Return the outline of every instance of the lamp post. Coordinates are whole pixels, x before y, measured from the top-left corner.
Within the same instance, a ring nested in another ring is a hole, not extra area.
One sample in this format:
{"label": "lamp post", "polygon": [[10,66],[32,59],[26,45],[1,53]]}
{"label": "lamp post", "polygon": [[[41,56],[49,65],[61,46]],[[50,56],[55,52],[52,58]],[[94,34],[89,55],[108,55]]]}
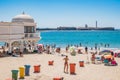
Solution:
{"label": "lamp post", "polygon": [[11,35],[10,24],[9,25],[9,41],[8,39],[9,47],[9,52],[11,55],[12,50],[11,52]]}

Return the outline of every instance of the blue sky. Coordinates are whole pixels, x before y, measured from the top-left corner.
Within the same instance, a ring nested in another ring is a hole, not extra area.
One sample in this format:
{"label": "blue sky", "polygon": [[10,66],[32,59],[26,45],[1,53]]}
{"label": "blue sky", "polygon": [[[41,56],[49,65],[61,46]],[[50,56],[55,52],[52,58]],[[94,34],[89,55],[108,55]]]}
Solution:
{"label": "blue sky", "polygon": [[17,15],[22,13],[23,11],[27,14],[31,15],[34,19],[37,24],[37,27],[43,28],[50,27],[68,26],[73,26],[77,27],[80,26],[84,27],[85,24],[88,24],[88,26],[95,26],[95,22],[97,19],[98,23],[98,28],[99,26],[106,27],[106,26],[111,27],[120,28],[120,0],[0,0],[0,21],[11,21],[12,18]]}

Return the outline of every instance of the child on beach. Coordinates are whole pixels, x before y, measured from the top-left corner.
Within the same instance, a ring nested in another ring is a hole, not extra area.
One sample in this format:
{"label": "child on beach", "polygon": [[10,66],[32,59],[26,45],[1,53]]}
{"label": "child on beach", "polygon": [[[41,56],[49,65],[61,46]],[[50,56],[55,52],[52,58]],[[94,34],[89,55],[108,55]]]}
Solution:
{"label": "child on beach", "polygon": [[[67,56],[62,60],[66,61],[64,63],[64,73],[68,73],[68,59],[69,61],[68,56]],[[65,69],[66,69],[66,70],[65,71]]]}

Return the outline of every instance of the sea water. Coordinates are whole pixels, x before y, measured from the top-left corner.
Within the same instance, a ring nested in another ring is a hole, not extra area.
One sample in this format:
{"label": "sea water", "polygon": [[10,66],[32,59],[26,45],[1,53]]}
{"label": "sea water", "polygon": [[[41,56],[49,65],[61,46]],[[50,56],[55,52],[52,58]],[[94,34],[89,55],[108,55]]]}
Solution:
{"label": "sea water", "polygon": [[[50,31],[40,31],[41,40],[38,41],[38,44],[50,45],[54,45],[55,44],[60,47],[66,47],[68,45],[78,45],[78,47],[81,43],[82,46],[94,47],[96,43],[98,45],[96,46],[104,47],[104,46],[109,44],[109,47],[114,48],[120,48],[120,30],[109,31],[101,30],[100,31],[96,30],[92,31],[94,30],[79,31],[81,30],[78,31],[76,30],[62,31],[64,30],[56,31],[52,31],[48,30]],[[2,42],[0,42],[0,45],[4,45],[4,43]]]}
{"label": "sea water", "polygon": [[120,30],[109,31],[101,30],[100,31],[96,30],[92,31],[93,30],[82,31],[78,30],[80,31],[72,30],[73,31],[69,30],[71,31],[44,31],[40,32],[41,40],[40,39],[38,43],[40,44],[49,45],[51,45],[56,44],[57,46],[64,47],[68,45],[76,45],[80,46],[78,45],[82,44],[82,46],[94,47],[96,45],[102,47],[106,46],[104,45],[109,45],[109,47],[114,48],[120,48]]}

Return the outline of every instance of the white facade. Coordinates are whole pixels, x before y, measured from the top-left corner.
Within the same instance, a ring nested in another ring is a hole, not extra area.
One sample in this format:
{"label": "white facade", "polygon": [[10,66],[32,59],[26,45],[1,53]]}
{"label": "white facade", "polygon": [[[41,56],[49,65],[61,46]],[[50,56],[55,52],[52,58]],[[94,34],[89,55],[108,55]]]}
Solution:
{"label": "white facade", "polygon": [[13,18],[11,22],[0,22],[0,42],[4,42],[8,43],[9,52],[10,52],[12,51],[14,47],[19,47],[20,50],[23,51],[23,49],[28,47],[28,45],[32,48],[34,48],[35,47],[37,42],[40,38],[40,33],[36,33],[36,23],[34,23],[34,19],[30,16],[26,14],[23,13],[23,14],[18,15]]}

